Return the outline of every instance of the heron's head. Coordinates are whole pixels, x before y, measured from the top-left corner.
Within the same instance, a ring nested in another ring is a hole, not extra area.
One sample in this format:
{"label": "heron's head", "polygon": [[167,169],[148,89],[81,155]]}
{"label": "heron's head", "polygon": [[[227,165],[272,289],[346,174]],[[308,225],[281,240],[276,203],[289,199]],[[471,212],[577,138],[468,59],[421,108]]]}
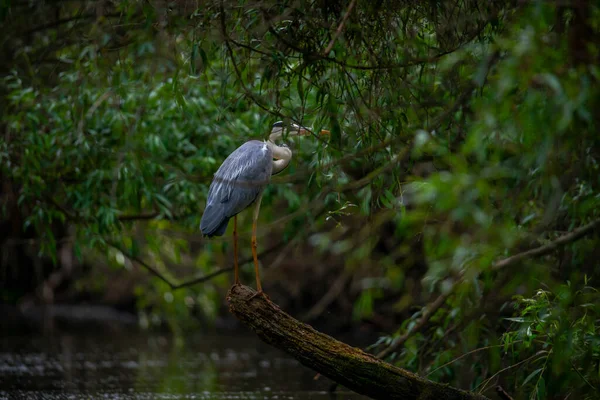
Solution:
{"label": "heron's head", "polygon": [[[309,129],[294,123],[287,125],[282,121],[276,121],[273,125],[269,139],[272,142],[274,142],[280,138],[285,135],[290,136],[307,136],[312,134],[311,130]],[[323,134],[329,134],[329,130],[322,130],[318,133]]]}

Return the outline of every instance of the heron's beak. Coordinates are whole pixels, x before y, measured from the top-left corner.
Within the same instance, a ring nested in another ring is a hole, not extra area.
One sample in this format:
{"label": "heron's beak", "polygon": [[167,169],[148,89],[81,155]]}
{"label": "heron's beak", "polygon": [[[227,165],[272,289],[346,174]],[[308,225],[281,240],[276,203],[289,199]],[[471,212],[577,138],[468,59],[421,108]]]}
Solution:
{"label": "heron's beak", "polygon": [[293,123],[290,126],[290,131],[295,133],[298,136],[305,136],[309,134],[309,132],[303,127],[297,124]]}
{"label": "heron's beak", "polygon": [[[311,135],[311,131],[308,129],[304,127],[300,126],[296,124],[293,124],[292,127],[297,133],[298,136],[307,136]],[[330,134],[330,130],[321,130],[319,133],[322,135],[326,135]]]}

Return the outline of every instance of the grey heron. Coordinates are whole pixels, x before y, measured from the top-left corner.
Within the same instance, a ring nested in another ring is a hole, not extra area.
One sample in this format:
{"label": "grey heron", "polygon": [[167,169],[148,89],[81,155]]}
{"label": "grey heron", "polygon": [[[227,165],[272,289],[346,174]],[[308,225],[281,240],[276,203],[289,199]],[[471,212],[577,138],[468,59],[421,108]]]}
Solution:
{"label": "grey heron", "polygon": [[[229,220],[233,217],[234,221],[233,238],[234,242],[234,269],[235,285],[239,285],[237,214],[247,208],[254,203],[251,247],[255,270],[257,294],[263,294],[259,273],[256,236],[257,222],[263,191],[270,180],[271,176],[280,172],[288,166],[292,157],[292,150],[285,145],[280,146],[275,143],[285,134],[289,136],[305,136],[311,133],[307,128],[294,124],[286,126],[281,120],[273,125],[268,141],[250,140],[239,147],[227,157],[215,174],[209,189],[205,210],[201,219],[200,228],[203,235],[210,237],[223,235],[227,228]],[[321,130],[320,134],[329,134],[328,130]]]}

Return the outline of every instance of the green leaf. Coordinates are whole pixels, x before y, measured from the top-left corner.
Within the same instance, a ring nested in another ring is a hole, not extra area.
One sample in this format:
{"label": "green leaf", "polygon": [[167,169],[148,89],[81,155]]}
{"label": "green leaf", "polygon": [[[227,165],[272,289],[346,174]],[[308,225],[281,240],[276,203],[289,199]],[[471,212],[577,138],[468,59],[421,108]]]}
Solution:
{"label": "green leaf", "polygon": [[527,378],[523,381],[522,386],[524,386],[532,379],[539,374],[545,369],[543,367],[537,369],[527,376]]}
{"label": "green leaf", "polygon": [[546,399],[546,386],[544,378],[543,379],[543,375],[539,380],[537,384],[537,396],[539,400],[543,400]]}
{"label": "green leaf", "polygon": [[297,89],[301,102],[304,102],[305,98],[304,92],[303,81],[302,77],[299,77],[297,81]]}
{"label": "green leaf", "polygon": [[525,318],[521,317],[509,317],[507,318],[503,318],[506,320],[516,322],[522,323],[526,322],[530,322],[531,321],[527,321]]}

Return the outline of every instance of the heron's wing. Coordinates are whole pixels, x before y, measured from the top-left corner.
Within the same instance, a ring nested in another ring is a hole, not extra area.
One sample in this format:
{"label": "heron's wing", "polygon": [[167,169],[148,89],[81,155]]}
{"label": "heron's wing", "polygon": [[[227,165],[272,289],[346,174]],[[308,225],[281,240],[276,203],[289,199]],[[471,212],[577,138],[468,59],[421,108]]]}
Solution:
{"label": "heron's wing", "polygon": [[207,201],[207,205],[201,221],[201,232],[206,235],[222,235],[226,230],[228,220],[252,204],[268,183],[270,179],[272,168],[272,153],[265,143],[257,141],[250,141],[236,149],[223,163],[216,173],[210,187]]}
{"label": "heron's wing", "polygon": [[272,153],[263,142],[255,141],[251,141],[244,144],[228,157],[216,174],[213,184],[220,180],[224,185],[219,187],[222,189],[217,196],[217,200],[226,206],[227,216],[232,217],[252,204],[270,180],[272,168]]}

